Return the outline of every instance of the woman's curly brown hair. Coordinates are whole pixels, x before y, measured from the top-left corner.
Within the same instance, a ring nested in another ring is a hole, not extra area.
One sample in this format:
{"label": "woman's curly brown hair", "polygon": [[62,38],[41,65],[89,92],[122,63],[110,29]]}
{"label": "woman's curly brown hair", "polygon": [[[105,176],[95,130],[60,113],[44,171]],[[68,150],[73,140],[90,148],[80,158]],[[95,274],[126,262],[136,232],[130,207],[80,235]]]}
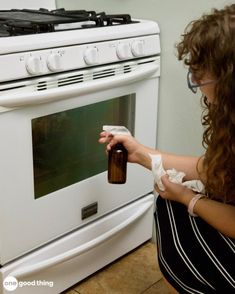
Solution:
{"label": "woman's curly brown hair", "polygon": [[204,108],[202,119],[202,123],[205,129],[203,136],[203,145],[206,149],[203,165],[203,174],[206,178],[205,187],[207,194],[212,198],[229,203],[235,203],[235,3],[220,10],[214,9],[211,14],[204,15],[198,20],[191,22],[186,29],[181,42],[177,46],[179,60],[184,60],[185,65],[189,66],[195,76],[196,80],[201,78],[205,73],[209,73],[216,79],[215,88],[215,101],[213,104],[208,102],[203,96]]}

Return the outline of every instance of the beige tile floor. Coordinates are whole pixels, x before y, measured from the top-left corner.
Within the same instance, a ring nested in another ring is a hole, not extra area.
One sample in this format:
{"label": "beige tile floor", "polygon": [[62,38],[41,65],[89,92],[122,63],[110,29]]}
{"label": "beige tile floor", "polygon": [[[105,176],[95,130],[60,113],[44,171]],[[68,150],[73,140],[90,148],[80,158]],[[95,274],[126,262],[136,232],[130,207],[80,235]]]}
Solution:
{"label": "beige tile floor", "polygon": [[163,281],[162,276],[156,262],[156,245],[149,241],[139,247],[133,251],[102,269],[79,283],[75,285],[68,290],[63,292],[63,294],[159,294],[170,294],[168,288]]}

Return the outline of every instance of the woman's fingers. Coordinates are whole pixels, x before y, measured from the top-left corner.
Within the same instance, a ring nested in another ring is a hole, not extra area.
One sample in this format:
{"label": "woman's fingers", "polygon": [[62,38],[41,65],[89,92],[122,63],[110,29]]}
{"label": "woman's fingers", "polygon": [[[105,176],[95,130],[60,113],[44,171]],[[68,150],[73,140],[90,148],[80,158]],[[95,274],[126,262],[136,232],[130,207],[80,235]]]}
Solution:
{"label": "woman's fingers", "polygon": [[106,150],[109,151],[110,151],[110,150],[114,145],[118,143],[118,141],[111,133],[103,131],[103,132],[100,133],[100,137],[98,141],[100,143],[107,143]]}
{"label": "woman's fingers", "polygon": [[109,143],[113,136],[113,135],[107,132],[104,131],[100,133],[100,137],[98,141],[100,142],[98,143]]}
{"label": "woman's fingers", "polygon": [[162,183],[164,186],[168,186],[170,182],[169,180],[169,176],[170,175],[166,174],[162,176],[161,179]]}

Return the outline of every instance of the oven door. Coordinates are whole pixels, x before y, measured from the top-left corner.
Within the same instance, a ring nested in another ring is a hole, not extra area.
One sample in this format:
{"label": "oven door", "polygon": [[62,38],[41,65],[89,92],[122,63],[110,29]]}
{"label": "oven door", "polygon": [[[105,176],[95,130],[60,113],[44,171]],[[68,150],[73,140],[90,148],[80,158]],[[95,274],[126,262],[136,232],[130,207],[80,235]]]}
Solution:
{"label": "oven door", "polygon": [[[65,81],[63,75],[55,75],[48,80],[44,78],[32,80],[38,86],[32,87],[32,81],[28,81],[29,85],[15,90],[13,85],[7,85],[8,91],[0,95],[0,103],[3,107],[0,116],[0,134],[1,138],[0,151],[0,197],[1,201],[0,210],[1,265],[5,263],[84,225],[85,224],[145,195],[152,191],[152,178],[150,172],[135,164],[127,165],[127,183],[122,185],[112,185],[107,182],[107,157],[104,146],[98,143],[99,134],[104,124],[125,125],[139,141],[149,146],[155,147],[156,142],[159,58],[155,58],[152,62],[142,63],[128,71],[123,70],[117,76],[109,74],[102,68],[105,75],[98,79],[97,69],[93,68],[82,72],[92,74],[93,79],[88,81],[84,78],[79,77],[82,71],[70,73],[70,78]],[[26,91],[31,87],[31,92]]]}

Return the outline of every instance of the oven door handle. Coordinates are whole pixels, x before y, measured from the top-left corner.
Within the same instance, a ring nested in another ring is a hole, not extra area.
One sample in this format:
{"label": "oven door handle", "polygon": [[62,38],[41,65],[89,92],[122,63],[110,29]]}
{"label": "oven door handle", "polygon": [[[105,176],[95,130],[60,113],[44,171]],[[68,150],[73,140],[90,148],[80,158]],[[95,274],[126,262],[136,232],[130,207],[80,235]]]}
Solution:
{"label": "oven door handle", "polygon": [[86,81],[77,84],[69,85],[63,87],[59,87],[55,88],[32,92],[23,92],[7,94],[0,96],[0,106],[9,108],[22,107],[22,106],[35,105],[43,103],[48,103],[54,101],[66,99],[79,96],[80,95],[87,94],[116,87],[122,86],[133,83],[138,81],[143,80],[153,75],[160,67],[159,62],[153,62],[155,63],[144,64],[139,66],[131,72],[127,73],[123,73],[115,76],[112,76],[106,79],[105,78]]}
{"label": "oven door handle", "polygon": [[92,240],[88,241],[88,242],[77,247],[69,250],[56,256],[47,259],[31,265],[27,265],[21,268],[20,267],[14,271],[12,271],[9,275],[17,278],[21,278],[30,275],[34,274],[40,271],[45,270],[51,267],[67,261],[85,253],[97,246],[100,245],[116,235],[129,226],[143,215],[150,209],[153,204],[153,201],[148,201],[142,205],[136,212],[124,221],[119,224],[110,230]]}

